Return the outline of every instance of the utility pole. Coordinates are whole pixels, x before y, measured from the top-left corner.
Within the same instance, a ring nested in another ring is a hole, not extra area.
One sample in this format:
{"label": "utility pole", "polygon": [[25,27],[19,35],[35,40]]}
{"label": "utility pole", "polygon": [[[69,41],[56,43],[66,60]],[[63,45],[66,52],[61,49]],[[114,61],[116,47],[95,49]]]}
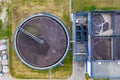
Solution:
{"label": "utility pole", "polygon": [[71,21],[73,21],[73,17],[72,10],[72,0],[69,0],[69,13]]}

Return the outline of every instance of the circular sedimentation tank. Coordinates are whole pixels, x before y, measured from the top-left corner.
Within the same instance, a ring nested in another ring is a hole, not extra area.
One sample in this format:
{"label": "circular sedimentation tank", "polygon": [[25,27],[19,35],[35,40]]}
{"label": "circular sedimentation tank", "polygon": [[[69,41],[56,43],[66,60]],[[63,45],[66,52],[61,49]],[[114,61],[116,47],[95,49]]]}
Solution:
{"label": "circular sedimentation tank", "polygon": [[62,21],[56,17],[50,14],[36,14],[38,15],[34,15],[24,20],[18,27],[15,33],[14,40],[14,44],[15,50],[18,56],[23,63],[32,68],[37,69],[47,69],[52,68],[60,64],[65,58],[68,52],[70,44],[70,40],[68,31],[66,27]]}

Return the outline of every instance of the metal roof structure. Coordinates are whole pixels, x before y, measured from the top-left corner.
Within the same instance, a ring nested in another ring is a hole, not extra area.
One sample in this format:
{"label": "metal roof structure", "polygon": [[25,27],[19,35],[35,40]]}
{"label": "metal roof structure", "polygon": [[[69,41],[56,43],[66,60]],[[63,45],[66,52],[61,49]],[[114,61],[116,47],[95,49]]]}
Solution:
{"label": "metal roof structure", "polygon": [[[81,44],[81,46],[85,47],[85,45],[87,45],[86,52],[86,56],[82,56],[82,52],[77,52],[81,54],[79,58],[80,59],[73,58],[76,60],[85,61],[86,63],[86,72],[91,76],[89,77],[96,78],[116,78],[120,77],[120,44],[119,46],[120,40],[120,12],[118,11],[92,11],[88,13],[86,22],[87,21],[88,36],[88,41]],[[76,54],[75,56],[77,50],[76,50],[78,46],[75,44],[79,41],[80,43],[80,40],[77,41],[75,36],[79,35],[77,34],[75,34],[76,33],[78,29],[76,31],[77,26],[77,22],[78,22],[76,17],[78,13],[81,14],[86,12],[79,12],[74,14],[74,22],[73,26],[74,32],[74,40],[75,40],[74,47],[74,57],[76,57]],[[82,49],[82,47],[78,47],[80,48],[78,49]],[[80,37],[84,37],[86,36],[82,36]],[[79,16],[81,16],[80,14]],[[84,20],[83,18],[82,20]]]}
{"label": "metal roof structure", "polygon": [[74,57],[74,60],[86,60],[87,50],[88,34],[87,36],[88,32],[88,28],[87,24],[88,14],[85,12],[77,12],[79,13],[75,13],[74,16],[73,21],[74,19],[73,24],[73,37],[75,42],[74,45],[74,55],[73,53]]}

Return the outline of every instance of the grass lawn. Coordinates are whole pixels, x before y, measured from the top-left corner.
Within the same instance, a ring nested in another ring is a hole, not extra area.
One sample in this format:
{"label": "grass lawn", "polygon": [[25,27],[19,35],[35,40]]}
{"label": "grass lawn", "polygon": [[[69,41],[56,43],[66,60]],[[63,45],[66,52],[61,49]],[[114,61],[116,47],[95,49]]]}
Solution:
{"label": "grass lawn", "polygon": [[[64,21],[64,22],[68,27],[68,28],[71,32],[71,25],[69,15],[69,0],[12,0],[11,7],[10,6],[11,10],[12,32],[11,42],[11,46],[12,48],[10,50],[10,72],[12,76],[16,78],[27,79],[43,79],[41,78],[47,79],[49,78],[49,74],[48,72],[50,71],[46,70],[35,70],[30,68],[26,66],[20,61],[15,53],[13,46],[13,41],[14,33],[16,29],[16,28],[21,21],[26,18],[34,14],[37,14],[43,12],[47,12],[55,15]],[[53,69],[52,70],[52,78],[57,79],[65,79],[71,76],[72,70],[72,51],[70,51],[67,57],[64,62],[64,66],[62,67],[57,67]]]}
{"label": "grass lawn", "polygon": [[98,10],[120,10],[120,4],[119,6],[120,2],[119,0],[71,0],[73,1],[72,4],[73,13],[77,11],[88,11],[97,9]]}

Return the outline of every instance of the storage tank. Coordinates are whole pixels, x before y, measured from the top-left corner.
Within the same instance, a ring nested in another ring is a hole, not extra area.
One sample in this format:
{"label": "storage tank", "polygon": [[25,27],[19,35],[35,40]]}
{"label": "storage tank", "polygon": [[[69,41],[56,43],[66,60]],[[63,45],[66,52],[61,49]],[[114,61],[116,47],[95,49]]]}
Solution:
{"label": "storage tank", "polygon": [[34,15],[26,19],[22,22],[20,24],[16,30],[14,38],[14,45],[16,53],[22,62],[28,66],[35,69],[47,69],[52,68],[60,64],[65,58],[68,52],[70,44],[70,40],[68,31],[65,25],[61,20],[54,16],[50,14],[36,14],[38,15]]}

